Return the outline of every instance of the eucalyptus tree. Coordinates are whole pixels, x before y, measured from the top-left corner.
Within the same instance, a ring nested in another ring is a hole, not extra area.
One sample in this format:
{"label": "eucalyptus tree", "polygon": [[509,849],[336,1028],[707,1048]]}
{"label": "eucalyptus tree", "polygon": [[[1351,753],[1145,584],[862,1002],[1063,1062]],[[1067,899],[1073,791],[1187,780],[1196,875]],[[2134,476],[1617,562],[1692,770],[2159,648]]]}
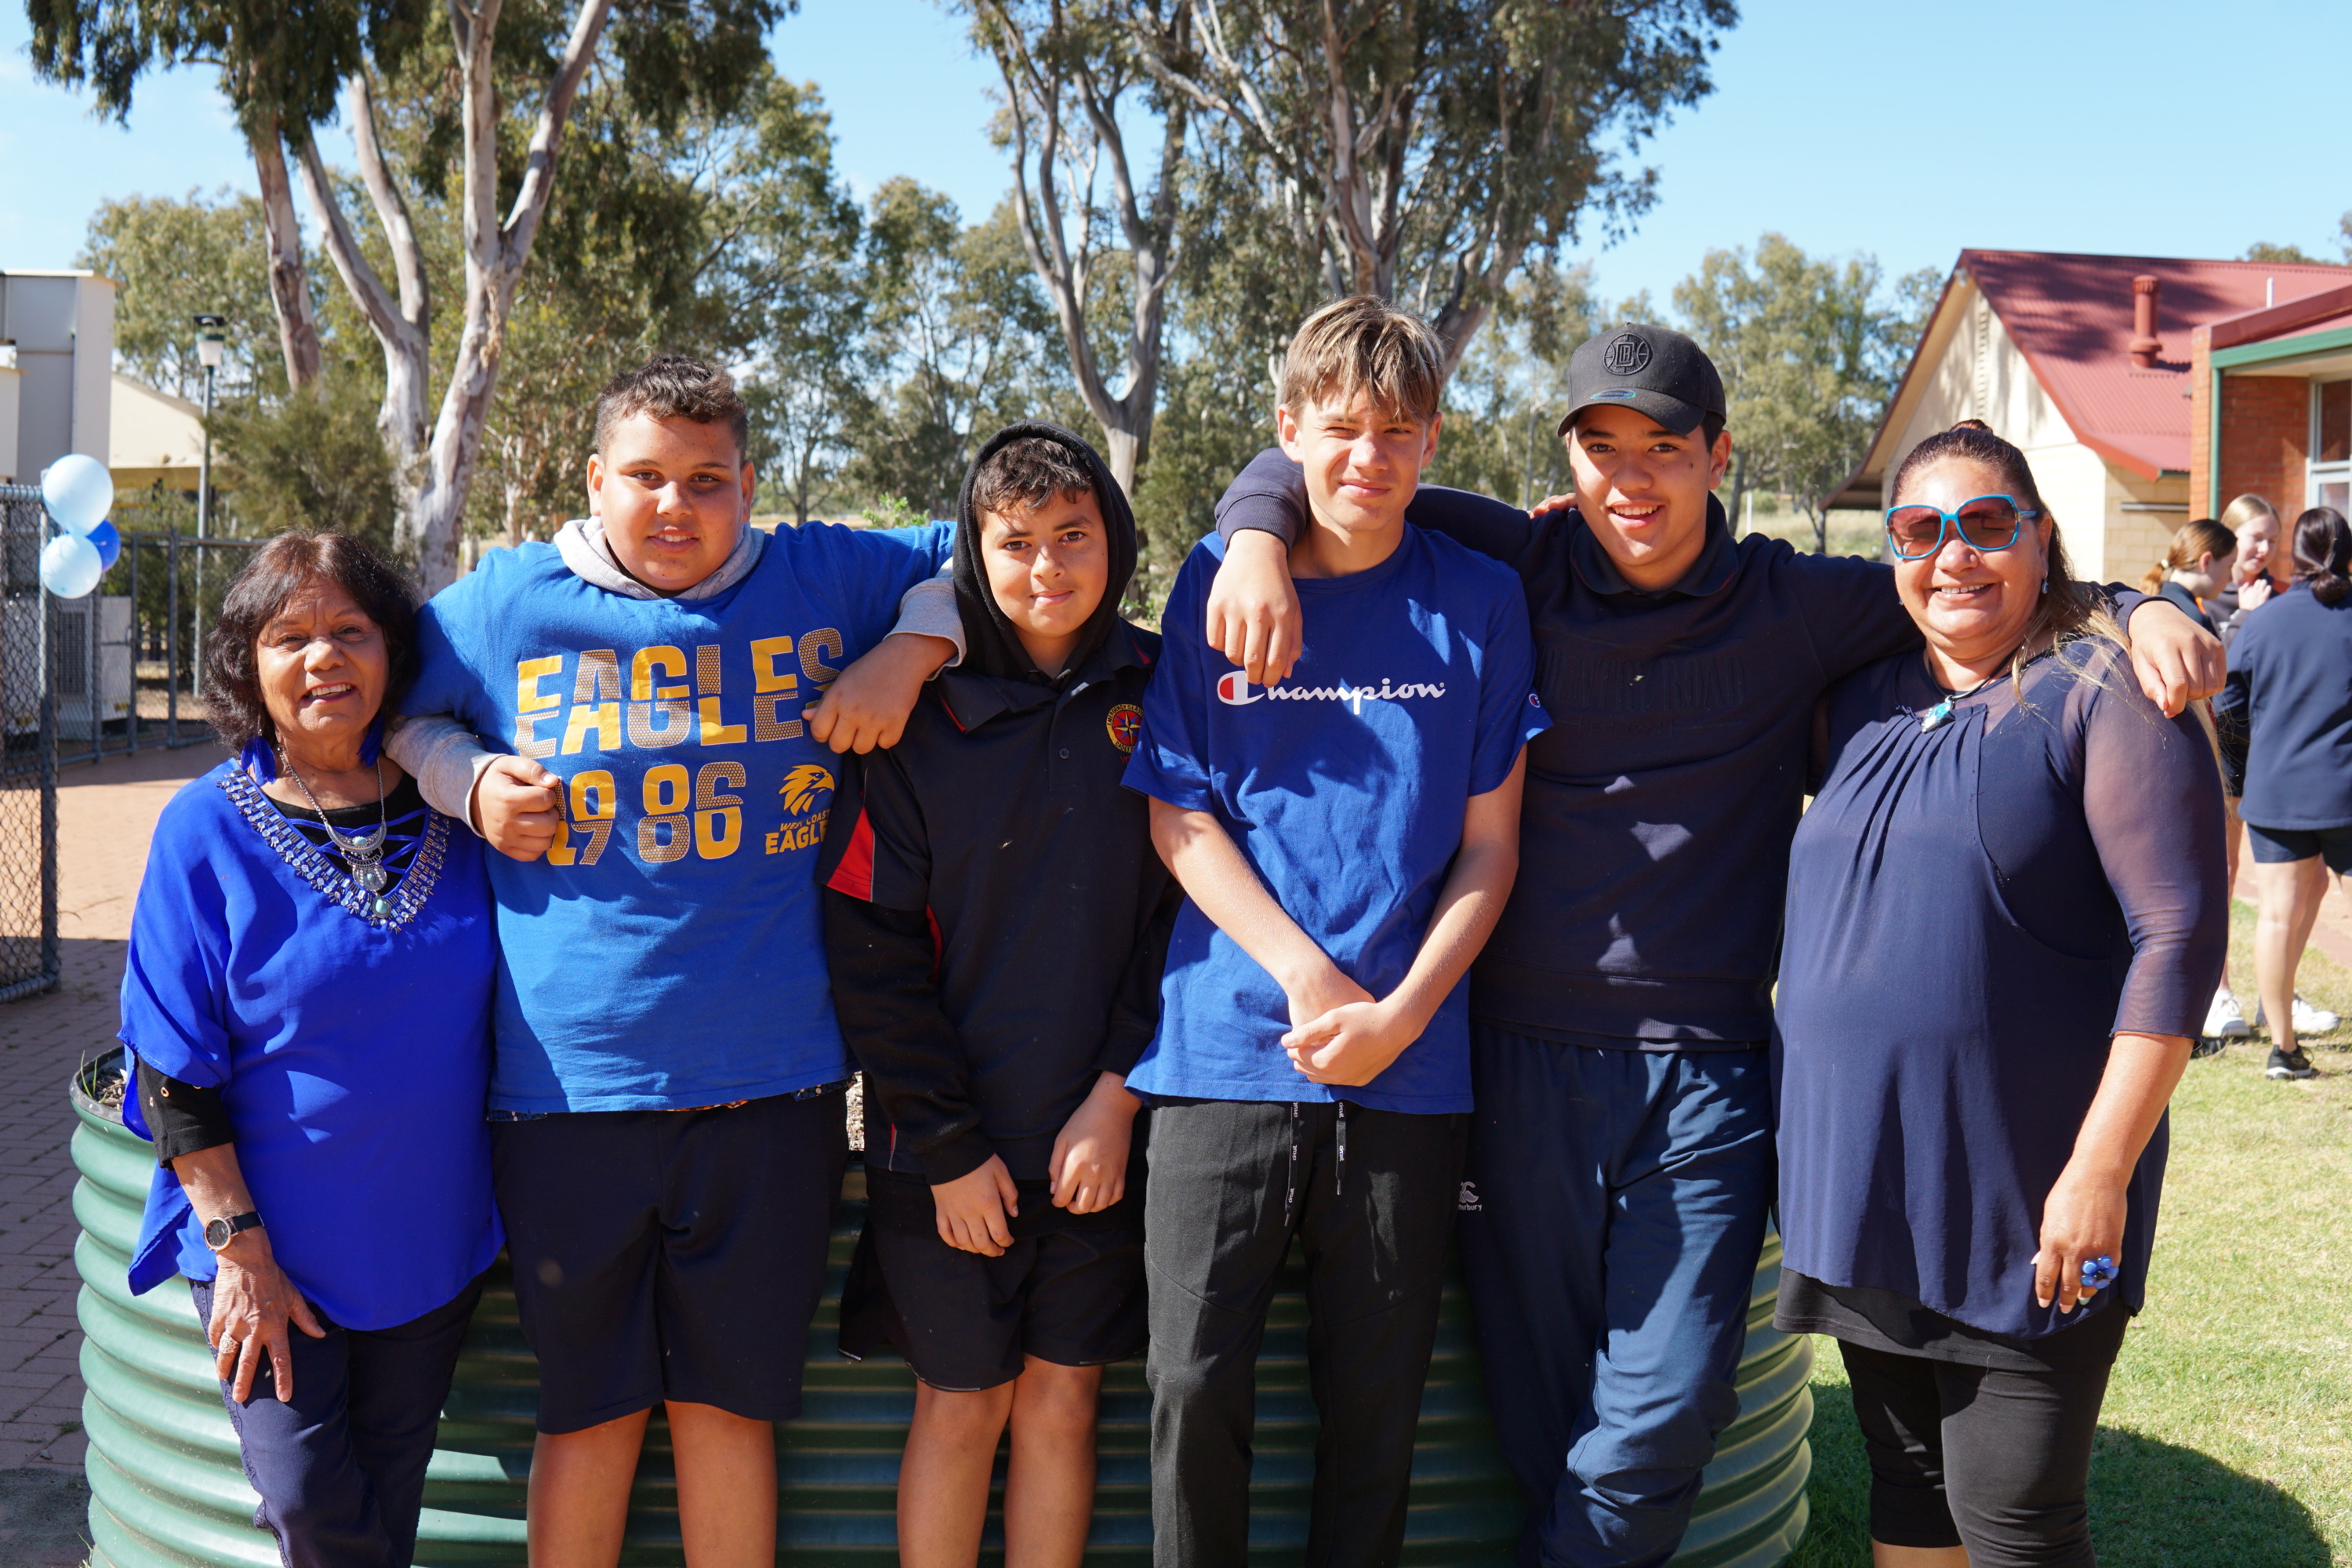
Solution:
{"label": "eucalyptus tree", "polygon": [[1281,216],[1297,260],[1330,294],[1366,292],[1401,300],[1427,316],[1444,344],[1450,374],[1512,278],[1533,254],[1554,258],[1592,216],[1612,230],[1632,223],[1654,199],[1655,172],[1620,163],[1672,114],[1712,91],[1706,64],[1720,34],[1738,20],[1735,0],[1177,0],[1192,16],[1188,34],[1156,28],[1149,0],[1128,0],[1131,46],[1164,89],[1245,150],[1264,202]]}
{"label": "eucalyptus tree", "polygon": [[1723,375],[1735,455],[1731,509],[1736,512],[1744,489],[1768,487],[1789,496],[1813,526],[1818,548],[1826,549],[1826,519],[1820,503],[1860,460],[1899,381],[1943,278],[1932,268],[1888,281],[1876,259],[1864,254],[1843,260],[1809,256],[1781,235],[1766,233],[1750,255],[1743,248],[1714,249],[1674,291],[1675,308]]}
{"label": "eucalyptus tree", "polygon": [[[455,576],[462,520],[485,438],[516,292],[551,206],[567,125],[591,73],[602,74],[647,123],[666,131],[697,110],[730,110],[765,69],[764,32],[791,6],[781,0],[445,0],[440,28],[423,0],[28,0],[36,68],[57,80],[93,84],[101,111],[127,114],[137,78],[152,68],[194,64],[215,66],[253,150],[270,234],[269,261],[290,385],[307,387],[319,378],[318,332],[287,188],[286,154],[292,153],[330,260],[383,353],[384,384],[376,421],[394,469],[399,503],[395,538],[428,592]],[[459,328],[435,407],[434,299],[415,200],[447,183],[457,214],[462,300]],[[424,156],[403,168],[388,153],[377,100],[387,87],[434,100]],[[315,133],[340,111],[349,121],[373,232],[341,204]]]}
{"label": "eucalyptus tree", "polygon": [[[1146,58],[1192,65],[1192,9],[1182,0],[964,0],[975,40],[994,58],[1004,86],[999,137],[1012,153],[1013,213],[1024,250],[1055,310],[1077,394],[1103,435],[1106,458],[1119,484],[1131,492],[1148,448],[1160,391],[1171,279],[1181,242],[1178,174],[1185,156],[1191,100],[1155,80]],[[1117,287],[1101,288],[1101,268],[1118,268]],[[1120,390],[1113,392],[1110,364],[1118,364]]]}

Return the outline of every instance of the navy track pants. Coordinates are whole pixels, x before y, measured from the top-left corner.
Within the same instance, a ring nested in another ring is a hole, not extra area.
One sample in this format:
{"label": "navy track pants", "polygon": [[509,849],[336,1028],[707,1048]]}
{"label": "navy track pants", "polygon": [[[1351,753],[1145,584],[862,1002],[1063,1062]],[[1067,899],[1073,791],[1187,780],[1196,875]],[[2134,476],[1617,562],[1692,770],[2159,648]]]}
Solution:
{"label": "navy track pants", "polygon": [[1773,1194],[1772,1118],[1768,1050],[1653,1052],[1569,1047],[1476,1024],[1473,1036],[1475,1112],[1459,1230],[1494,1423],[1530,1510],[1519,1553],[1520,1568],[1654,1568],[1675,1553],[1718,1436],[1738,1414],[1734,1376],[1745,1342],[1747,1312]]}

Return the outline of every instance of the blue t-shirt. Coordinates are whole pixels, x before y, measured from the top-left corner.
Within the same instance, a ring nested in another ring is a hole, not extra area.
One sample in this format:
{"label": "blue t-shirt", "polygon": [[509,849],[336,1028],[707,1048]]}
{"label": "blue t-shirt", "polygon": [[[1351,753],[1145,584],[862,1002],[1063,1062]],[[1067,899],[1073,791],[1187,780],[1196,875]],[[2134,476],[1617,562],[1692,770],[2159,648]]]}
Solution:
{"label": "blue t-shirt", "polygon": [[[1533,652],[1524,597],[1516,575],[1492,560],[1409,525],[1399,549],[1379,566],[1347,577],[1298,580],[1307,648],[1289,678],[1271,688],[1257,687],[1203,641],[1206,598],[1224,550],[1218,538],[1202,540],[1181,570],[1163,613],[1164,656],[1144,700],[1142,736],[1125,776],[1128,786],[1179,807],[1213,812],[1282,907],[1349,976],[1378,998],[1401,984],[1417,955],[1461,838],[1467,801],[1504,784],[1525,742],[1550,724],[1534,691]],[[1127,1082],[1138,1093],[1238,1100],[1332,1101],[1423,1114],[1469,1110],[1467,984],[1456,984],[1421,1037],[1368,1086],[1337,1089],[1310,1082],[1293,1067],[1278,1042],[1291,1024],[1282,986],[1188,900],[1181,910],[1164,971],[1160,1026]]]}
{"label": "blue t-shirt", "polygon": [[517,1112],[685,1109],[775,1095],[843,1079],[851,1071],[831,1006],[814,869],[835,785],[835,755],[807,736],[802,714],[840,670],[888,634],[904,592],[932,575],[951,549],[951,524],[880,532],[814,523],[777,530],[745,578],[712,598],[635,600],[576,577],[548,543],[488,553],[473,573],[434,597],[419,616],[423,670],[405,704],[410,714],[452,714],[489,744],[533,759],[565,780],[565,823],[550,852],[532,863],[490,857],[500,945],[492,1108]]}
{"label": "blue t-shirt", "polygon": [[[484,847],[464,826],[425,808],[392,824],[395,842],[414,837],[413,853],[384,858],[400,876],[386,916],[374,918],[341,865],[315,847],[234,763],[225,763],[179,791],[159,817],[133,917],[122,987],[121,1037],[138,1058],[173,1079],[222,1091],[241,1172],[287,1276],[337,1323],[353,1330],[392,1329],[448,1302],[494,1259],[504,1239],[493,1203],[484,1100],[490,1068],[490,1013],[497,953]],[[216,1268],[187,1195],[169,1167],[156,1169],[129,1274],[134,1294],[173,1278],[214,1279]],[[126,1096],[126,1121],[138,1131],[134,1094]]]}

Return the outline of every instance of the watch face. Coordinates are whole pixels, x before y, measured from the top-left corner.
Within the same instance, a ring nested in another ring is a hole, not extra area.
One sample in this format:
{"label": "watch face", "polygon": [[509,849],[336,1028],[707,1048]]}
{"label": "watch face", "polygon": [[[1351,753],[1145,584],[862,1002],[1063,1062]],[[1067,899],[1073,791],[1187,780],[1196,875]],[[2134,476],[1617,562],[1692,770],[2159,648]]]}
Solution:
{"label": "watch face", "polygon": [[208,1247],[215,1250],[225,1247],[233,1237],[227,1219],[216,1217],[207,1222],[204,1232],[205,1239]]}

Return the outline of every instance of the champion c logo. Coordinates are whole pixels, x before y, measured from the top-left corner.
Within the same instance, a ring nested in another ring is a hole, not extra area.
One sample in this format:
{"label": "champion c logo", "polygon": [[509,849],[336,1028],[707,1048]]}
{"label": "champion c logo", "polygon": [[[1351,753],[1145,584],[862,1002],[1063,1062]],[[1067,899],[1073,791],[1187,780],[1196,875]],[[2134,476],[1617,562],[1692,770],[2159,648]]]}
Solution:
{"label": "champion c logo", "polygon": [[1245,705],[1260,700],[1264,695],[1263,689],[1254,691],[1244,671],[1235,670],[1223,675],[1216,684],[1216,692],[1220,700],[1229,705]]}

